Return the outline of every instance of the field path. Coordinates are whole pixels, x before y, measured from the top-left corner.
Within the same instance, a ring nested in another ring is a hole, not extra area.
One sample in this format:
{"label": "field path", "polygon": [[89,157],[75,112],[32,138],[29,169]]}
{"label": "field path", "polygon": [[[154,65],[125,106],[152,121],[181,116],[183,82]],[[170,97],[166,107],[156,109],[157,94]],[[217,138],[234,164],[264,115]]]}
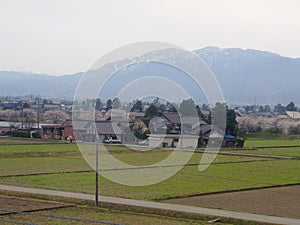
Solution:
{"label": "field path", "polygon": [[[230,152],[218,151],[220,152],[214,151],[210,151],[206,153],[223,155],[236,156],[253,157],[263,158],[278,159],[298,159],[298,157],[290,156],[272,155],[259,154],[251,153],[243,153],[242,151],[240,152]],[[204,153],[204,151],[200,150],[196,150],[196,152]]]}
{"label": "field path", "polygon": [[[191,213],[222,217],[232,218],[244,220],[262,222],[274,224],[279,224],[300,225],[300,219],[287,218],[246,213],[215,209],[204,208],[200,207],[187,206],[172,204],[154,202],[113,197],[103,196],[99,196],[100,203],[101,202],[126,205],[130,206],[141,207],[173,211]],[[94,200],[95,196],[90,194],[86,194],[69,192],[57,191],[44,189],[28,188],[16,186],[4,185],[0,185],[0,190],[20,192],[36,194],[42,194],[47,195],[64,197],[87,200]]]}

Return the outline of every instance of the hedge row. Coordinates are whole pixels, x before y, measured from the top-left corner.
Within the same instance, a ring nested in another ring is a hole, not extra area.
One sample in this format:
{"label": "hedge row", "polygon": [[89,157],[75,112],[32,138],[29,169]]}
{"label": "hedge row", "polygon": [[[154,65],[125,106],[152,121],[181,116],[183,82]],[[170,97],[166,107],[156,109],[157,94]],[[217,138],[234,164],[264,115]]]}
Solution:
{"label": "hedge row", "polygon": [[30,133],[28,132],[14,131],[9,131],[5,134],[13,137],[30,138]]}

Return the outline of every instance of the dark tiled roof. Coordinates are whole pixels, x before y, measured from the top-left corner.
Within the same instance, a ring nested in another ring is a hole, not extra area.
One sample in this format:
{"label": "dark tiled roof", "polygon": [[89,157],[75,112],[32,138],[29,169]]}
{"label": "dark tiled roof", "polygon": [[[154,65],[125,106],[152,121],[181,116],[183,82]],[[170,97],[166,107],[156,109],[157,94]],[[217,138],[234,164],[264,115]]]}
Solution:
{"label": "dark tiled roof", "polygon": [[72,126],[72,120],[65,120],[67,121],[63,122],[61,126],[63,127]]}
{"label": "dark tiled roof", "polygon": [[179,114],[177,113],[163,113],[163,117],[165,117],[170,123],[175,124],[179,124],[181,123]]}
{"label": "dark tiled roof", "polygon": [[201,132],[205,135],[209,135],[211,131],[212,127],[211,125],[207,124],[206,125],[202,125],[200,128]]}
{"label": "dark tiled roof", "polygon": [[203,125],[207,124],[206,122],[202,120],[199,117],[185,116],[181,118],[181,123],[184,124],[199,124]]}
{"label": "dark tiled roof", "polygon": [[92,121],[86,120],[77,120],[75,121],[67,120],[60,126],[65,127],[70,127],[72,126],[74,130],[85,130],[89,128],[90,126],[91,128]]}
{"label": "dark tiled roof", "polygon": [[122,131],[117,123],[113,123],[109,121],[104,121],[106,122],[97,122],[96,125],[98,133],[101,135],[109,134],[110,135],[117,134],[115,135],[119,134],[122,134]]}
{"label": "dark tiled roof", "polygon": [[206,123],[198,117],[192,116],[182,116],[181,119],[178,113],[163,113],[163,117],[164,117],[170,122],[173,124],[189,124],[200,123],[201,125]]}
{"label": "dark tiled roof", "polygon": [[66,120],[61,126],[61,127],[65,127],[72,126],[76,130],[85,130],[92,129],[92,126],[96,125],[97,130],[100,135],[109,134],[122,134],[122,131],[119,126],[118,123],[109,121],[99,121],[93,122],[95,121],[81,120],[72,121],[70,120]]}

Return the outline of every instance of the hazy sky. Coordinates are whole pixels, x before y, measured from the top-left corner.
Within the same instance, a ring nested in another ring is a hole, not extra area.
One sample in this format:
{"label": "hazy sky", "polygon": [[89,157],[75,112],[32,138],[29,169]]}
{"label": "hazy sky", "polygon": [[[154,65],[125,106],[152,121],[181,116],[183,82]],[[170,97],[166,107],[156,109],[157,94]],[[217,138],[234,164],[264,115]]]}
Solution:
{"label": "hazy sky", "polygon": [[300,1],[295,0],[195,0],[61,0],[0,0],[0,70],[7,70],[24,71],[57,74],[73,73],[87,70],[100,57],[112,49],[125,44],[139,41],[152,40],[169,42],[191,50],[208,46],[251,48],[275,52],[285,56],[300,57]]}

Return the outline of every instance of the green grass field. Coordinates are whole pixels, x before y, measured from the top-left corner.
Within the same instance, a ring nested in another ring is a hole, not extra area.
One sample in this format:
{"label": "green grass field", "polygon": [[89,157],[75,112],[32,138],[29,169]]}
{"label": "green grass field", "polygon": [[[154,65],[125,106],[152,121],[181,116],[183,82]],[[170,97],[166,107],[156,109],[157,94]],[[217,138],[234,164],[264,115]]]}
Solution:
{"label": "green grass field", "polygon": [[[0,146],[1,157],[0,160],[0,176],[48,173],[67,172],[71,172],[91,170],[79,152],[76,145],[64,145],[53,144],[49,145],[43,145],[39,146],[35,145],[18,145],[14,146],[8,145]],[[131,165],[151,165],[164,159],[170,155],[173,152],[161,149],[145,152],[131,151],[124,147],[116,146],[110,146],[109,149],[113,156],[118,159]],[[230,156],[218,155],[213,163],[217,164],[256,161],[265,159],[250,157]],[[190,165],[198,165],[203,154],[201,153],[195,153],[187,164]]]}
{"label": "green grass field", "polygon": [[244,146],[245,148],[262,147],[270,147],[287,146],[300,146],[300,140],[287,140],[269,139],[247,139]]}
{"label": "green grass field", "polygon": [[265,130],[266,131],[258,132],[250,133],[250,132],[245,136],[250,139],[257,139],[274,140],[293,140],[300,139],[300,135],[299,134],[281,133],[272,133]]}
{"label": "green grass field", "polygon": [[[299,157],[300,159],[300,147],[291,147],[287,148],[271,148],[252,150],[244,150],[240,153],[254,154],[261,155],[269,155],[284,156]],[[230,150],[225,152],[233,152],[235,153],[240,151],[238,150]]]}
{"label": "green grass field", "polygon": [[26,144],[30,144],[28,143],[35,144],[42,144],[57,143],[61,144],[62,143],[66,144],[67,142],[62,140],[44,139],[34,139],[26,138],[14,137],[0,136],[0,144],[3,145],[9,145]]}
{"label": "green grass field", "polygon": [[0,145],[0,155],[13,154],[20,153],[18,154],[32,153],[36,153],[55,152],[77,152],[79,151],[76,144],[46,144],[40,145],[32,144],[24,145]]}
{"label": "green grass field", "polygon": [[79,156],[66,156],[62,157],[31,157],[9,158],[0,158],[0,176],[11,175],[31,174],[42,173],[50,173],[61,172],[78,171],[91,170],[85,161]]}
{"label": "green grass field", "polygon": [[[280,140],[254,139],[247,139],[245,149],[221,149],[225,152],[246,153],[255,154],[257,157],[218,154],[213,163],[203,172],[198,171],[198,166],[203,154],[198,152],[194,154],[186,165],[174,176],[160,183],[148,186],[134,187],[117,184],[101,176],[99,178],[99,191],[101,195],[156,201],[178,197],[228,191],[234,191],[255,188],[294,184],[300,184],[300,147],[279,147],[283,146],[298,146],[300,141],[285,139]],[[8,138],[0,140],[0,184],[40,188],[91,194],[95,194],[95,173],[86,162],[82,156],[76,144],[67,144],[63,142],[56,142],[52,143],[42,142],[42,144],[34,143],[30,140]],[[75,219],[71,220],[60,218],[50,218],[25,214],[0,215],[0,224],[4,220],[34,224],[92,224],[90,220],[111,222],[124,224],[208,224],[204,221],[207,217],[201,217],[193,220],[186,216],[173,214],[166,216],[164,212],[159,212],[158,215],[133,212],[129,208],[119,211],[108,208],[96,208],[85,206],[73,206],[68,208],[45,210],[36,213],[49,215],[62,216]],[[151,165],[168,157],[173,151],[162,149],[157,149],[149,151],[134,151],[122,146],[106,146],[110,153],[119,160],[135,166]],[[276,159],[259,157],[262,155],[292,156],[296,159]],[[89,152],[94,153],[94,146],[87,146]],[[159,174],[161,168],[150,168]],[[170,169],[178,169],[176,162]],[[229,219],[229,223],[240,223]],[[273,146],[273,148],[259,148],[268,146]],[[140,168],[141,171],[148,170]]]}
{"label": "green grass field", "polygon": [[[254,187],[259,187],[285,184],[300,183],[300,164],[298,160],[272,160],[270,161],[263,161],[239,163],[221,164],[213,164],[204,172],[199,172],[197,166],[187,166],[171,178],[159,184],[143,187],[130,187],[117,184],[103,178],[100,179],[100,193],[104,195],[126,197],[140,199],[152,199],[212,192],[230,190],[235,190]],[[0,177],[0,183],[5,184],[44,188],[58,190],[70,191],[86,193],[94,193],[94,172],[83,172],[81,173],[64,173],[44,175],[37,175],[10,177]]]}
{"label": "green grass field", "polygon": [[[249,188],[298,183],[300,182],[300,165],[299,160],[293,159],[294,160],[269,159],[253,157],[218,155],[213,163],[205,172],[198,172],[198,165],[203,153],[195,153],[187,165],[179,172],[174,176],[167,180],[158,184],[144,187],[130,187],[114,183],[104,178],[100,177],[100,193],[104,195],[126,197],[140,199],[157,199],[169,197],[181,196]],[[6,184],[60,190],[88,193],[94,193],[94,174],[81,156],[76,144],[45,144],[41,145],[0,145],[0,184]],[[121,146],[109,146],[108,149],[115,157],[124,162],[134,165],[150,165],[160,161],[173,152],[161,149],[145,152],[133,151]],[[241,150],[241,152],[257,154],[291,155],[298,156],[300,148],[276,148],[272,149],[246,150]],[[248,144],[253,146],[274,144],[293,145],[299,142],[289,140],[286,142],[280,142],[276,140],[251,140]]]}

